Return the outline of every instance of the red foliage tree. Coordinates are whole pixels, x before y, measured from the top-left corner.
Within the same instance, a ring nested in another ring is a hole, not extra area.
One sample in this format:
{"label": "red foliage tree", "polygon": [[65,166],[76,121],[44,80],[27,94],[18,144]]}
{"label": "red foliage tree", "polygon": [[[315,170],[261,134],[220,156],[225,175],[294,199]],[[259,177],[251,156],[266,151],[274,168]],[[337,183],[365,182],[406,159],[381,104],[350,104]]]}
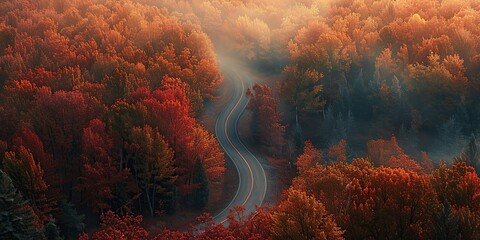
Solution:
{"label": "red foliage tree", "polygon": [[47,195],[48,186],[44,179],[44,172],[39,163],[36,163],[31,152],[23,146],[20,146],[16,152],[6,152],[3,163],[3,168],[13,181],[15,186],[29,202],[35,213],[38,217],[40,227],[47,221],[51,219],[53,207],[56,203],[50,199]]}
{"label": "red foliage tree", "polygon": [[71,196],[72,192],[73,182],[79,176],[81,144],[81,138],[83,129],[88,124],[89,116],[89,108],[83,97],[80,93],[60,91],[53,93],[48,88],[42,87],[36,95],[34,105],[30,115],[37,134],[38,133],[44,144],[46,151],[52,155],[54,161],[56,161],[61,169],[61,176],[66,185],[63,185],[63,189]]}
{"label": "red foliage tree", "polygon": [[[82,170],[76,190],[84,193],[83,197],[83,201],[93,208],[93,210],[102,212],[111,208],[111,200],[115,197],[114,192],[116,187],[124,185],[128,186],[130,173],[129,169],[122,169],[112,160],[113,140],[105,133],[105,125],[100,119],[94,119],[90,121],[89,126],[83,130],[82,139]],[[127,187],[127,190],[132,190]]]}
{"label": "red foliage tree", "polygon": [[271,88],[265,85],[255,84],[252,89],[248,89],[246,94],[250,99],[247,108],[253,112],[255,121],[253,127],[255,139],[257,139],[262,145],[274,148],[274,152],[279,152],[279,150],[285,143],[284,134],[285,128],[281,123],[281,115],[277,109],[278,105],[278,101],[273,97]]}
{"label": "red foliage tree", "polygon": [[395,236],[395,238],[427,238],[429,233],[425,230],[432,224],[429,217],[435,202],[431,197],[434,192],[429,180],[427,176],[421,174],[410,172],[406,172],[401,169],[391,169],[382,167],[375,170],[364,184],[354,179],[348,188],[351,192],[352,203],[348,212],[349,218],[348,236],[360,236],[365,237],[369,236],[382,238],[386,236]]}
{"label": "red foliage tree", "polygon": [[149,232],[141,226],[142,220],[143,222],[143,217],[140,215],[135,216],[128,213],[124,215],[118,215],[110,210],[100,216],[101,225],[100,230],[94,233],[91,237],[86,234],[81,235],[79,239],[86,240],[90,239],[97,240],[143,240],[147,239]]}
{"label": "red foliage tree", "polygon": [[467,207],[475,212],[480,210],[480,179],[476,174],[474,167],[467,166],[465,162],[457,162],[450,168],[448,168],[443,164],[436,170],[432,174],[432,184],[437,193],[438,199],[442,202],[446,200],[453,206],[458,208]]}

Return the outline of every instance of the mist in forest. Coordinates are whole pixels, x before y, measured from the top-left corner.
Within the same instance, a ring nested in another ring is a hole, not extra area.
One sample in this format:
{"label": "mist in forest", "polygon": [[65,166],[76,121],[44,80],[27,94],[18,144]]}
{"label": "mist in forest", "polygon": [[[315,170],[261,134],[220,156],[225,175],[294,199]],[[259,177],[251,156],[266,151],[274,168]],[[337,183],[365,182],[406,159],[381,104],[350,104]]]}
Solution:
{"label": "mist in forest", "polygon": [[[421,7],[405,2],[385,2],[367,3],[360,1],[188,1],[172,1],[162,5],[185,21],[198,24],[210,36],[216,53],[241,59],[250,67],[265,74],[283,74],[272,86],[278,91],[289,110],[285,115],[286,121],[293,121],[294,107],[303,109],[300,119],[305,119],[307,127],[307,137],[324,149],[341,139],[348,137],[351,142],[352,157],[366,152],[366,142],[371,139],[387,139],[394,134],[411,155],[420,156],[421,151],[430,153],[436,163],[445,162],[452,163],[454,157],[461,153],[471,136],[476,136],[478,129],[478,107],[472,97],[476,95],[471,87],[478,82],[475,77],[478,70],[476,50],[471,47],[474,42],[473,33],[478,31],[477,27],[465,25],[457,27],[453,17],[465,13],[467,9],[475,9],[475,1],[464,2],[445,1],[433,10],[426,11]],[[315,86],[322,86],[323,92],[314,94]],[[311,108],[315,101],[324,103]],[[343,126],[348,122],[357,126]],[[308,95],[304,99],[299,95]],[[293,88],[298,92],[290,92]],[[360,135],[367,136],[364,140]],[[427,0],[425,6],[430,6]]]}
{"label": "mist in forest", "polygon": [[[480,133],[480,0],[327,0],[278,1],[234,0],[7,0],[0,2],[0,193],[0,218],[0,239],[118,239],[211,239],[480,239],[480,158],[478,138]],[[240,164],[247,163],[250,175],[240,176],[214,129],[221,113],[232,114],[235,104],[229,102],[234,94],[243,104],[234,125],[223,122],[229,133],[238,133],[234,141],[248,151],[235,151]],[[265,194],[271,202],[270,207],[238,206],[227,208],[241,179],[251,179],[251,192],[245,184],[246,201],[253,195],[262,203]],[[255,173],[264,173],[260,194],[253,194]],[[241,152],[248,152],[258,168],[253,172]],[[210,214],[231,210],[216,223]],[[238,88],[240,80],[247,85],[243,94]]]}

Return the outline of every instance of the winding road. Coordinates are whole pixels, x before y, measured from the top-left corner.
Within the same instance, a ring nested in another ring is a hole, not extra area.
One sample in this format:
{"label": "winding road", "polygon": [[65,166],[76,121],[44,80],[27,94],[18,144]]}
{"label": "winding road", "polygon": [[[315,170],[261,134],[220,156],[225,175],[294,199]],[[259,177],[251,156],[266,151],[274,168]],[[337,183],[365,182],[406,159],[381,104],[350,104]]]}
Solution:
{"label": "winding road", "polygon": [[224,83],[229,87],[228,92],[230,99],[222,112],[218,115],[215,126],[215,132],[219,142],[225,152],[234,164],[238,173],[239,181],[238,187],[234,197],[225,209],[212,218],[217,223],[221,223],[226,224],[227,217],[231,208],[238,206],[244,206],[246,215],[256,211],[256,206],[261,206],[266,194],[267,186],[267,182],[265,172],[262,166],[254,154],[243,144],[238,135],[237,127],[239,120],[243,113],[248,103],[248,99],[245,95],[247,88],[251,87],[253,83],[252,79],[249,74],[248,68],[244,67],[240,64],[228,58],[220,58],[220,67],[225,78]]}

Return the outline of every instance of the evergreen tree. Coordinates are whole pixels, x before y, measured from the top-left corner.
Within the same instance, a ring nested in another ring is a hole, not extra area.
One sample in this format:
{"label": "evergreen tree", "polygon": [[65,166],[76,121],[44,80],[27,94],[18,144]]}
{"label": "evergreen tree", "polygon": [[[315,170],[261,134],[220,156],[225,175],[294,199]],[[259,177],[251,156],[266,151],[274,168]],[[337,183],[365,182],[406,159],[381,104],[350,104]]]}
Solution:
{"label": "evergreen tree", "polygon": [[76,236],[84,230],[85,226],[84,222],[85,218],[84,214],[79,214],[72,203],[64,201],[60,204],[61,216],[57,219],[59,219],[59,225],[61,229],[64,236],[68,239]]}
{"label": "evergreen tree", "polygon": [[461,101],[459,106],[455,112],[455,116],[457,116],[457,121],[462,125],[463,129],[462,129],[464,134],[468,134],[474,130],[471,113],[473,111],[469,111],[465,96],[461,96]]}
{"label": "evergreen tree", "polygon": [[177,186],[173,183],[169,181],[168,180],[165,184],[166,193],[161,201],[161,205],[164,210],[165,210],[167,214],[174,214],[176,210],[178,193],[177,192]]}
{"label": "evergreen tree", "polygon": [[259,144],[270,148],[270,151],[275,154],[281,153],[282,148],[285,143],[284,135],[286,127],[281,124],[281,116],[278,110],[278,100],[273,97],[271,88],[265,85],[255,84],[252,89],[249,88],[246,93],[249,98],[249,102],[246,108],[253,112],[254,121],[255,123],[252,127],[253,136],[257,140]]}
{"label": "evergreen tree", "polygon": [[41,238],[41,234],[35,227],[35,225],[37,218],[32,209],[23,198],[14,186],[9,176],[0,169],[0,239],[37,239]]}
{"label": "evergreen tree", "polygon": [[450,144],[455,144],[456,141],[462,138],[461,131],[461,126],[457,123],[456,119],[453,116],[441,126],[439,130],[439,141],[447,145]]}
{"label": "evergreen tree", "polygon": [[336,121],[332,108],[333,107],[328,107],[326,111],[324,113],[324,119],[321,125],[321,132],[320,132],[323,143],[323,146],[328,146],[331,140],[333,135],[333,131],[335,127]]}
{"label": "evergreen tree", "polygon": [[473,135],[472,135],[467,145],[464,149],[460,156],[454,158],[456,162],[460,161],[464,161],[466,164],[475,168],[478,175],[480,172],[480,155],[478,151],[478,147],[475,136]]}
{"label": "evergreen tree", "polygon": [[436,160],[452,160],[461,150],[465,142],[465,138],[461,132],[461,126],[458,125],[454,117],[452,117],[447,121],[440,127],[436,147],[435,149],[432,149],[432,157]]}
{"label": "evergreen tree", "polygon": [[418,137],[418,133],[415,129],[411,128],[407,130],[404,124],[403,123],[398,131],[397,137],[398,135],[398,141],[400,145],[405,151],[411,155],[416,155],[418,152],[418,146],[419,142]]}
{"label": "evergreen tree", "polygon": [[331,136],[329,143],[329,147],[343,139],[347,139],[347,124],[343,117],[342,113],[340,112],[337,117],[335,122],[335,126],[333,128]]}
{"label": "evergreen tree", "polygon": [[43,232],[44,234],[46,239],[49,240],[63,240],[63,239],[60,235],[60,231],[57,225],[52,221],[51,221],[44,225]]}
{"label": "evergreen tree", "polygon": [[298,152],[302,149],[303,149],[303,144],[305,140],[302,129],[300,125],[301,124],[295,124],[294,130],[294,137],[295,149],[294,153],[296,156]]}
{"label": "evergreen tree", "polygon": [[347,114],[346,123],[347,138],[349,139],[354,136],[356,128],[355,120],[352,112],[349,110]]}
{"label": "evergreen tree", "polygon": [[195,169],[194,176],[194,184],[198,186],[194,191],[192,195],[194,199],[194,204],[197,209],[204,209],[208,203],[209,193],[208,181],[203,164],[199,158],[196,159],[194,171]]}

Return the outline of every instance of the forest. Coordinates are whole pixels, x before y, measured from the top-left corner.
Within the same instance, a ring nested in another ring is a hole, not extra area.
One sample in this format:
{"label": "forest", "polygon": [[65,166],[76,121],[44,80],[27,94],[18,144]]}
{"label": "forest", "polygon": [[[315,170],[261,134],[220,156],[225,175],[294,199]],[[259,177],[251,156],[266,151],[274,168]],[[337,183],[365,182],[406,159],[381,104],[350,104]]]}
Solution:
{"label": "forest", "polygon": [[[480,100],[480,0],[269,0],[265,1],[245,0],[5,0],[0,3],[0,239],[159,239],[480,239]],[[254,191],[254,167],[238,143],[253,156],[266,176],[265,193],[258,204],[246,204]],[[240,191],[242,182],[250,179],[240,174],[238,162],[246,163],[251,173],[251,190],[242,205],[231,206]],[[244,99],[246,103],[230,133],[227,121]],[[246,78],[238,101],[234,100],[235,77]],[[228,109],[224,132],[226,139],[220,137],[217,126],[222,113]],[[229,213],[221,222],[218,217],[222,208]],[[236,150],[237,157],[227,150],[226,144]],[[233,77],[227,68],[243,73]]]}

